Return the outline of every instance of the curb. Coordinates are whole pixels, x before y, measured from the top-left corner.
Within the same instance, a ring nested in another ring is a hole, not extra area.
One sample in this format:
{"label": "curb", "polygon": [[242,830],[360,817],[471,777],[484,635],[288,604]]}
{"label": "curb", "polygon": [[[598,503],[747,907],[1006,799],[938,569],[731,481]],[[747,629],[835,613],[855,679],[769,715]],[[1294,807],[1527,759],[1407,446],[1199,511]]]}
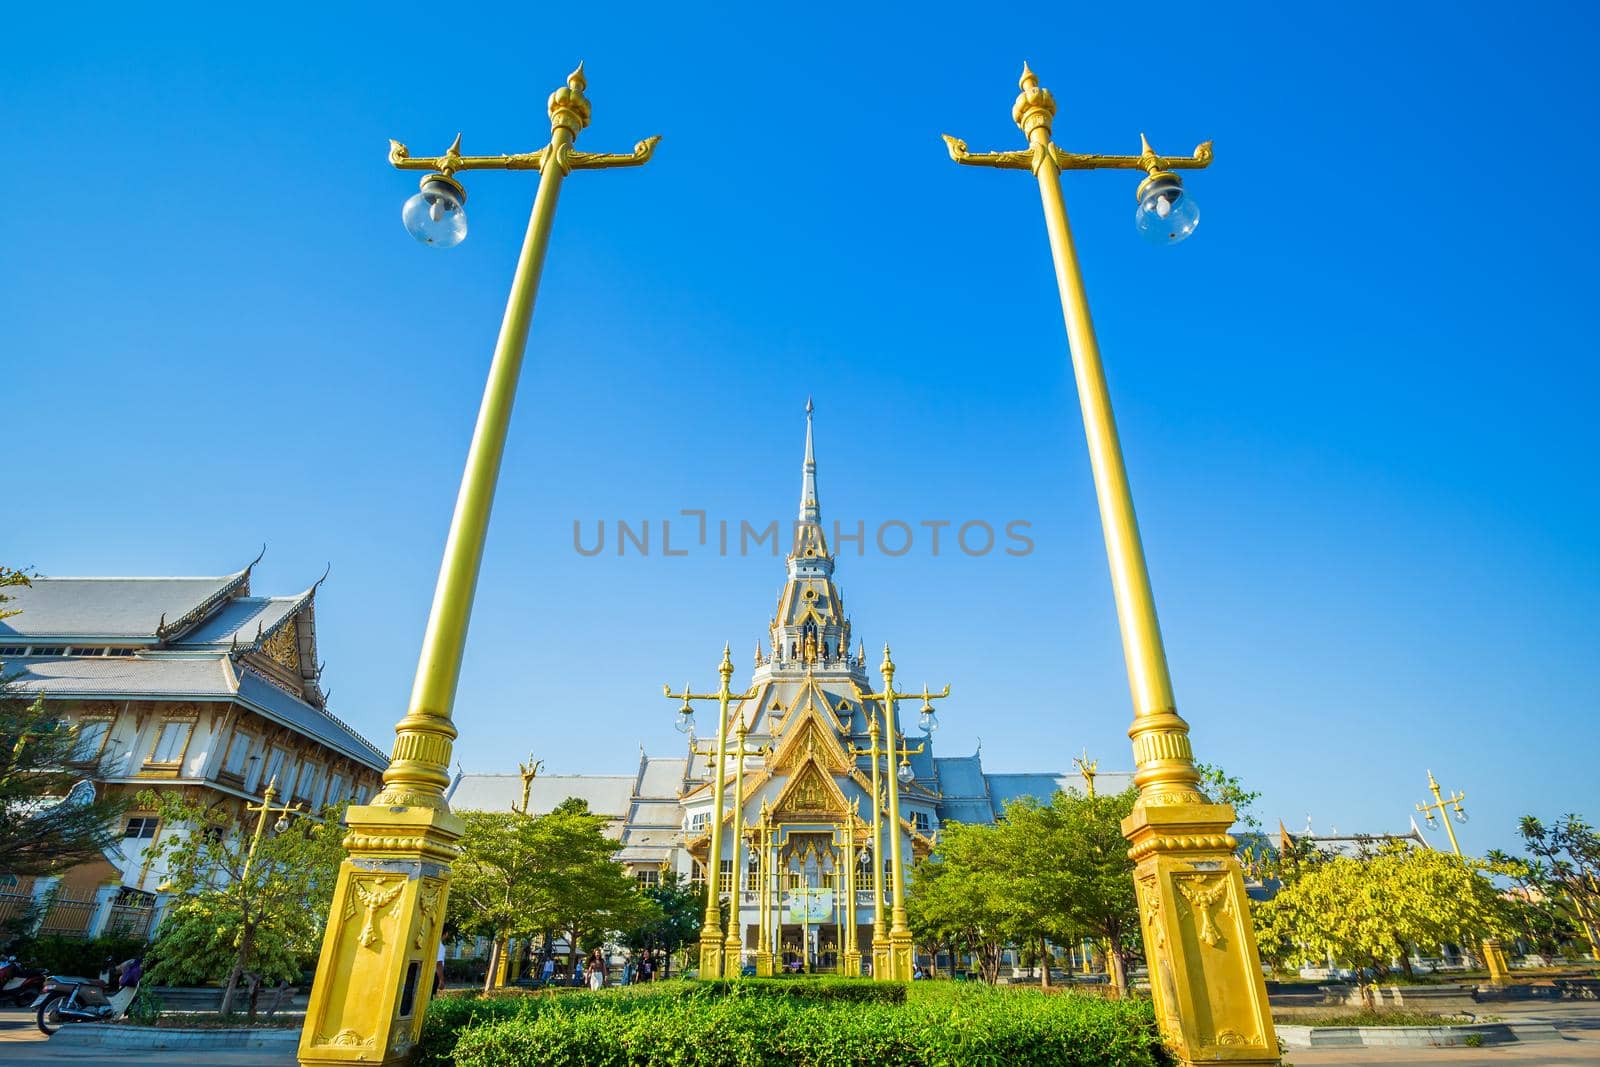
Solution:
{"label": "curb", "polygon": [[132,1050],[210,1050],[293,1049],[298,1047],[300,1029],[253,1029],[249,1028],[193,1030],[170,1028],[84,1023],[63,1026],[50,1040],[51,1047],[80,1048],[108,1048]]}
{"label": "curb", "polygon": [[1276,1031],[1286,1047],[1300,1049],[1319,1048],[1390,1047],[1420,1048],[1465,1046],[1468,1036],[1477,1035],[1484,1046],[1526,1042],[1565,1040],[1553,1025],[1546,1023],[1480,1023],[1434,1026],[1358,1027],[1276,1025]]}

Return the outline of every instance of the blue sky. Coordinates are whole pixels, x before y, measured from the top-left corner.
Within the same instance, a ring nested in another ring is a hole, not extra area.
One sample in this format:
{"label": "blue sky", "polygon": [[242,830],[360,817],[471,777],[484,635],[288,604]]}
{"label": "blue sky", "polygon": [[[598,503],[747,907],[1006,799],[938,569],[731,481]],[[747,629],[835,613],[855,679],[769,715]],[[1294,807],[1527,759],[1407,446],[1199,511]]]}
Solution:
{"label": "blue sky", "polygon": [[[822,506],[828,521],[908,522],[922,534],[906,556],[845,555],[837,576],[868,648],[892,641],[905,682],[953,685],[938,746],[949,755],[981,747],[991,770],[1062,768],[1084,746],[1107,767],[1128,765],[1129,701],[1083,441],[1036,191],[1027,175],[954,167],[937,135],[962,135],[977,151],[1020,143],[1008,114],[1023,58],[1058,96],[1057,143],[1075,151],[1136,152],[1140,130],[1173,155],[1215,138],[1216,165],[1189,180],[1204,221],[1187,245],[1155,250],[1132,233],[1134,179],[1122,172],[1069,176],[1066,190],[1129,462],[1181,709],[1198,751],[1264,791],[1263,817],[1348,831],[1404,828],[1430,768],[1469,799],[1468,848],[1508,845],[1519,813],[1598,815],[1596,364],[1585,185],[1596,171],[1592,10],[1582,5],[1167,8],[1134,17],[1106,4],[686,13],[679,10],[359,7],[258,15],[171,7],[11,15],[15,47],[0,75],[11,207],[0,289],[9,478],[0,559],[54,574],[206,574],[237,570],[268,542],[257,590],[298,591],[333,564],[317,604],[335,710],[383,744],[402,712],[462,459],[536,178],[469,175],[470,239],[449,254],[417,247],[399,227],[399,207],[416,183],[385,164],[387,137],[431,155],[462,129],[468,152],[526,151],[544,143],[546,95],[584,58],[595,118],[580,147],[614,151],[661,132],[657,159],[642,170],[574,175],[564,190],[497,504],[457,709],[463,766],[504,772],[531,749],[555,772],[631,770],[638,742],[659,753],[680,745],[660,683],[710,685],[724,640],[744,666],[771,613],[782,569],[769,555],[578,556],[572,524],[670,519],[685,508],[762,525],[796,507],[805,396],[815,394]],[[930,553],[924,521],[1030,522],[1031,555]]]}

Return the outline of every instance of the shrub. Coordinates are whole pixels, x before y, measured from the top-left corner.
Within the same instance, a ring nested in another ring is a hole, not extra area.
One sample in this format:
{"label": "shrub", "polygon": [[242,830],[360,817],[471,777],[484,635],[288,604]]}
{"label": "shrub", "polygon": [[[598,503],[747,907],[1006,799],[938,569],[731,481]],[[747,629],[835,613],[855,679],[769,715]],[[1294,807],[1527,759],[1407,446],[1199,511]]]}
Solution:
{"label": "shrub", "polygon": [[[849,981],[673,983],[573,996],[445,997],[433,1002],[425,1023],[418,1065],[456,1064],[460,1067],[541,1067],[559,1064],[591,1064],[624,1067],[684,1067],[688,1064],[751,1067],[772,1063],[837,1067],[909,1063],[959,1067],[1150,1067],[1171,1062],[1161,1044],[1149,1003],[931,983],[914,988]],[[884,994],[844,993],[846,989],[895,990]]]}
{"label": "shrub", "polygon": [[75,939],[57,935],[49,935],[24,941],[12,950],[19,959],[55,974],[96,978],[109,958],[116,963],[143,954],[148,944],[142,939],[123,937],[103,937],[90,940]]}

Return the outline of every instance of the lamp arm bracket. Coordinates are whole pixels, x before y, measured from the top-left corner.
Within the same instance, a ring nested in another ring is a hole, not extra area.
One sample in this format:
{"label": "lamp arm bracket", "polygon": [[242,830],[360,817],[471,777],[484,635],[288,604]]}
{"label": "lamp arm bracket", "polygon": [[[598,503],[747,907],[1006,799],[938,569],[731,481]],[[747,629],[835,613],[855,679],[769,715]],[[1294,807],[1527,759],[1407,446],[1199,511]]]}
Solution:
{"label": "lamp arm bracket", "polygon": [[1052,158],[1059,170],[1128,169],[1148,172],[1207,168],[1213,160],[1213,142],[1207,141],[1197,146],[1191,157],[1171,157],[1158,155],[1149,150],[1136,156],[1083,154],[1065,151],[1052,143],[1048,147]]}
{"label": "lamp arm bracket", "polygon": [[958,164],[990,167],[1002,169],[1029,170],[1033,169],[1033,153],[1027,150],[986,153],[970,153],[966,142],[958,138],[946,134],[942,135],[951,159]]}
{"label": "lamp arm bracket", "polygon": [[462,156],[459,151],[459,136],[449,151],[437,157],[412,157],[404,144],[391,139],[389,157],[390,164],[399,170],[429,170],[451,175],[459,171],[489,169],[516,170],[542,170],[548,148],[533,152],[493,156]]}
{"label": "lamp arm bracket", "polygon": [[661,140],[660,135],[654,135],[637,142],[631,153],[593,153],[573,151],[566,155],[567,168],[573,170],[606,169],[612,168],[640,166],[651,160],[656,144]]}

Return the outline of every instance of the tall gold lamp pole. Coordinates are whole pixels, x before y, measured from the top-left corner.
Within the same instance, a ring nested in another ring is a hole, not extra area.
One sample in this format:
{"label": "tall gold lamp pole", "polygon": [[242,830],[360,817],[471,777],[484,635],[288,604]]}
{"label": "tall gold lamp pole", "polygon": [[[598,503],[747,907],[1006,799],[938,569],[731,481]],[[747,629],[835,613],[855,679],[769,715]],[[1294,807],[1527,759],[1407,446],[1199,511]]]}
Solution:
{"label": "tall gold lamp pole", "polygon": [[267,784],[261,805],[246,805],[246,811],[258,813],[258,818],[250,846],[247,852],[240,881],[247,884],[253,866],[256,853],[263,838],[269,814],[277,814],[278,818],[275,824],[275,830],[280,833],[288,828],[288,817],[299,812],[301,803],[288,804],[275,808],[271,805],[276,794],[276,775]]}
{"label": "tall gold lamp pole", "polygon": [[500,330],[449,531],[407,713],[396,726],[397,735],[381,791],[370,804],[348,808],[347,858],[341,866],[297,1055],[303,1064],[408,1063],[428,1000],[450,872],[462,826],[443,800],[455,731],[452,710],[487,528],[538,286],[562,181],[571,171],[641,165],[650,159],[657,137],[641,141],[629,155],[575,152],[574,139],[590,122],[591,109],[581,65],[548,99],[550,138],[546,146],[534,152],[499,156],[463,156],[459,136],[443,156],[413,159],[403,144],[391,141],[389,160],[398,169],[429,171],[403,213],[408,228],[424,243],[449,246],[465,236],[464,189],[455,175],[471,169],[537,170],[540,180]]}
{"label": "tall gold lamp pole", "polygon": [[[886,831],[890,848],[892,893],[887,955],[882,957],[885,974],[877,970],[878,956],[875,930],[875,978],[907,982],[913,978],[913,953],[912,936],[908,926],[904,899],[905,883],[899,801],[900,774],[892,772],[887,777],[888,806]],[[941,693],[920,692],[897,692],[892,685],[896,669],[886,643],[880,670],[885,685],[881,693],[856,692],[863,704],[870,701],[880,702],[883,716],[883,730],[891,761],[898,754],[903,760],[907,754],[903,747],[896,753],[896,741],[899,735],[896,724],[896,701],[922,697],[925,709],[931,714],[931,701],[948,697],[950,692],[948,684]]]}
{"label": "tall gold lamp pole", "polygon": [[[718,668],[721,679],[719,690],[714,693],[693,693],[686,687],[681,693],[673,693],[669,686],[663,685],[665,697],[682,701],[680,724],[692,723],[692,701],[716,700],[719,706],[717,738],[713,752],[713,805],[707,866],[707,898],[700,937],[700,976],[713,977],[725,974],[725,946],[720,905],[720,867],[722,844],[722,823],[725,797],[726,759],[730,752],[728,736],[729,702],[753,699],[757,691],[734,694],[730,688],[734,669],[729,648],[726,644],[723,658]],[[736,865],[731,871],[730,909],[733,925],[737,926],[738,906],[738,873]],[[737,858],[738,844],[735,840],[734,849]]]}
{"label": "tall gold lamp pole", "polygon": [[[1423,815],[1430,829],[1435,827],[1435,811],[1444,827],[1454,855],[1459,858],[1464,857],[1452,823],[1452,815],[1455,821],[1466,822],[1467,816],[1461,802],[1466,798],[1464,792],[1456,791],[1448,797],[1443,796],[1442,789],[1429,769],[1427,773],[1429,789],[1434,800],[1430,803],[1415,805],[1416,810]],[[1485,937],[1481,943],[1482,955],[1492,985],[1506,985],[1510,982],[1509,963],[1499,937]]]}
{"label": "tall gold lamp pole", "polygon": [[1057,102],[1025,64],[1011,115],[1029,142],[1026,149],[974,155],[963,141],[945,136],[949,154],[956,163],[1033,172],[1039,187],[1079,395],[1134,706],[1132,737],[1139,799],[1122,830],[1130,842],[1154,998],[1163,1031],[1183,1062],[1278,1063],[1277,1044],[1231,828],[1235,814],[1229,806],[1210,803],[1200,790],[1186,723],[1177,713],[1129,485],[1060,182],[1060,171],[1110,168],[1143,171],[1136,222],[1143,235],[1163,243],[1181,240],[1194,228],[1199,215],[1175,171],[1207,167],[1213,158],[1210,142],[1201,144],[1191,157],[1161,157],[1141,138],[1141,153],[1122,157],[1064,152],[1050,140]]}
{"label": "tall gold lamp pole", "polygon": [[[873,931],[871,951],[872,977],[885,979],[889,974],[887,930],[883,905],[885,896],[883,881],[883,839],[882,814],[885,801],[882,790],[881,773],[884,750],[880,744],[881,734],[877,716],[866,710],[863,700],[863,711],[868,724],[869,745],[863,748],[850,744],[849,751],[852,758],[869,757],[871,766],[872,814],[869,856],[871,876],[869,884],[873,895]],[[857,689],[858,700],[866,695]]]}

